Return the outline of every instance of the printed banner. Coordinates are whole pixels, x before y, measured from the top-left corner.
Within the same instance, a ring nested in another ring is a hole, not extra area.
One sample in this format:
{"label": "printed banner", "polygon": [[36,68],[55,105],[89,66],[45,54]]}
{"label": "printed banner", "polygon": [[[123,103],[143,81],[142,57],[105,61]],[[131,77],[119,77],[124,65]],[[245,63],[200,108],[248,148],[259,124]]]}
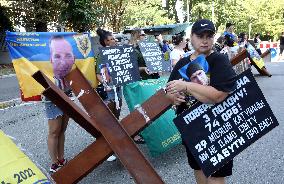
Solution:
{"label": "printed banner", "polygon": [[[21,90],[23,94],[24,98],[28,98],[39,95],[41,94],[44,88],[31,77],[36,71],[40,70],[43,72],[53,81],[56,74],[61,75],[65,73],[73,67],[74,59],[76,65],[91,83],[94,88],[97,84],[95,72],[95,65],[94,54],[91,47],[90,35],[86,34],[80,34],[72,32],[6,32],[6,39],[12,60],[13,66],[14,66]],[[63,39],[60,44],[53,48],[50,40]],[[68,59],[72,61],[68,63],[64,63]],[[56,50],[55,54],[55,50],[51,56],[52,49]]]}
{"label": "printed banner", "polygon": [[247,70],[238,76],[237,84],[237,90],[231,94],[222,102],[214,105],[204,104],[199,102],[184,112],[174,119],[174,122],[179,130],[186,145],[194,156],[196,160],[207,177],[211,175],[219,169],[225,164],[254,142],[277,126],[279,125],[277,120],[267,102],[252,74],[250,70]]}
{"label": "printed banner", "polygon": [[13,141],[6,136],[3,131],[0,130],[0,184],[12,184],[16,183],[29,184],[35,183],[33,184],[48,184],[52,183],[41,171],[19,148],[15,145]]}
{"label": "printed banner", "polygon": [[261,69],[265,66],[264,61],[260,56],[254,47],[249,43],[247,45],[247,50],[250,56],[253,60],[259,69]]}
{"label": "printed banner", "polygon": [[[105,77],[107,81],[108,82],[112,85],[119,86],[134,82],[139,80],[140,78],[138,66],[137,57],[135,52],[133,46],[129,46],[123,45],[125,46],[105,47],[101,47],[100,50],[100,54],[102,61],[102,67],[106,69],[104,71],[103,69],[104,74],[102,74],[103,79]],[[101,71],[102,71],[102,68],[100,67]]]}
{"label": "printed banner", "polygon": [[171,63],[169,60],[165,61],[163,54],[157,42],[139,42],[139,47],[146,64],[146,65],[150,72],[155,72],[170,71],[171,69]]}

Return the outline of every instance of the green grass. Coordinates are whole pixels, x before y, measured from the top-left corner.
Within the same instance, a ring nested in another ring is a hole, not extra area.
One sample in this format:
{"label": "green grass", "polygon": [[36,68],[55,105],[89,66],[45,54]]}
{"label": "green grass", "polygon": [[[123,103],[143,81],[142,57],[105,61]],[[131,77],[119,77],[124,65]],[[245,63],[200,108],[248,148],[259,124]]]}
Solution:
{"label": "green grass", "polygon": [[3,64],[5,65],[0,65],[0,76],[4,75],[15,74],[15,71],[12,64]]}

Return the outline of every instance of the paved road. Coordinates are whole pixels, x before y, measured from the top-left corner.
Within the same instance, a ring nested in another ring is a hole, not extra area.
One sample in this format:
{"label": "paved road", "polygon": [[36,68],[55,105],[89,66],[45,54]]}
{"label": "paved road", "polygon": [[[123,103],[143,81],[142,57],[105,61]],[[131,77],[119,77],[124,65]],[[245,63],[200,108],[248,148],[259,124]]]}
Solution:
{"label": "paved road", "polygon": [[13,77],[0,78],[0,102],[11,100],[20,97],[20,93],[19,88],[18,81],[16,77],[17,76],[13,76]]}
{"label": "paved road", "polygon": [[[228,178],[228,183],[237,184],[280,184],[284,183],[284,125],[284,87],[283,83],[284,77],[284,63],[267,63],[268,70],[273,74],[272,78],[256,76],[256,79],[278,120],[280,125],[248,148],[235,158],[233,176]],[[23,105],[4,110],[0,110],[0,128],[7,134],[16,138],[16,142],[24,148],[32,160],[45,170],[50,166],[46,143],[47,127],[47,120],[45,117],[43,106],[41,103],[31,105]],[[180,146],[168,152],[157,158],[151,158],[146,147],[142,145],[140,148],[146,155],[158,173],[164,180],[167,184],[185,184],[194,183],[194,178],[192,170],[188,167],[184,148]],[[135,183],[119,161],[113,162],[105,162],[97,168],[79,183],[86,184],[92,183],[101,184],[128,184]],[[72,121],[67,129],[66,144],[66,154],[68,158],[72,158],[93,141],[95,140]],[[128,112],[124,105],[123,116],[125,116]]]}

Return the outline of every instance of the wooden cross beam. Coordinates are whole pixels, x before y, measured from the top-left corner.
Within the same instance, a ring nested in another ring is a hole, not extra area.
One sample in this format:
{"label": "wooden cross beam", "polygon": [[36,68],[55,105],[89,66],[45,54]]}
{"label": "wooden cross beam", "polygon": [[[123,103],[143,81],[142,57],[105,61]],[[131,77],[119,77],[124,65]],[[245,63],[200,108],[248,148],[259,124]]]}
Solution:
{"label": "wooden cross beam", "polygon": [[263,58],[270,54],[271,53],[270,49],[268,49],[263,53],[261,54],[261,58]]}
{"label": "wooden cross beam", "polygon": [[[246,58],[250,58],[249,59],[251,63],[261,75],[265,75],[270,77],[271,75],[266,69],[265,67],[261,68],[259,68],[250,56],[246,49],[243,50],[234,57],[230,61],[233,66],[239,63]],[[270,52],[266,51],[261,57],[265,57],[266,55],[270,53]]]}
{"label": "wooden cross beam", "polygon": [[[42,93],[47,97],[67,114],[71,117],[84,128],[88,129],[87,125],[89,124],[93,127],[90,133],[96,137],[96,141],[71,160],[62,168],[51,177],[58,183],[76,183],[89,173],[114,152],[117,154],[121,161],[133,177],[137,183],[164,183],[141,153],[136,146],[130,139],[128,135],[134,136],[148,124],[153,121],[170,108],[171,104],[170,100],[166,98],[163,90],[158,91],[158,92],[144,103],[143,103],[141,107],[131,113],[126,117],[119,124],[111,112],[103,103],[98,94],[94,91],[78,69],[74,69],[70,74],[68,78],[72,88],[76,96],[84,92],[82,96],[79,99],[89,116],[85,117],[81,111],[77,109],[76,105],[43,74],[41,72],[37,72],[33,77],[47,89]],[[99,130],[103,135],[102,137],[96,130]],[[86,123],[84,124],[77,121],[82,121]]]}
{"label": "wooden cross beam", "polygon": [[233,66],[239,63],[243,60],[248,57],[249,54],[248,54],[247,50],[243,49],[245,50],[243,50],[231,59],[231,61],[230,61],[232,65]]}

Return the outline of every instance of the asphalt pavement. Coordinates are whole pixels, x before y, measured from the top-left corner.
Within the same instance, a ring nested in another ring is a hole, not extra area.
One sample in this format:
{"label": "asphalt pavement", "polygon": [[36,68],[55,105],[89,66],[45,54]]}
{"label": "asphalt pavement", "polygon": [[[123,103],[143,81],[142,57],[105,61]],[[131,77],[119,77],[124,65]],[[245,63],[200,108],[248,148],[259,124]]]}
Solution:
{"label": "asphalt pavement", "polygon": [[0,76],[0,102],[7,101],[21,97],[20,96],[20,92],[19,88],[18,81],[15,75],[13,75],[5,77],[1,78]]}
{"label": "asphalt pavement", "polygon": [[[234,159],[234,164],[233,175],[229,177],[227,183],[238,184],[279,184],[284,183],[284,124],[284,87],[283,83],[284,77],[284,63],[266,63],[267,69],[274,75],[270,78],[257,75],[255,69],[253,72],[257,81],[273,111],[280,125],[245,150]],[[14,137],[17,144],[24,149],[26,154],[46,173],[50,164],[47,148],[46,140],[47,134],[47,120],[45,116],[44,107],[42,103],[28,103],[5,109],[0,111],[0,128],[8,135]],[[155,169],[165,182],[169,184],[189,184],[194,183],[194,177],[193,172],[188,165],[186,155],[183,146],[179,146],[171,150],[156,158],[151,157],[145,145],[139,145],[139,147],[149,160]],[[127,184],[134,183],[133,179],[128,173],[119,160],[112,162],[104,162],[79,183],[86,184],[92,183],[101,184]],[[66,135],[66,156],[70,159],[76,155],[88,145],[95,140],[72,120],[68,127]],[[122,113],[122,117],[126,116],[129,112],[124,102]],[[6,92],[9,93],[14,90]]]}

